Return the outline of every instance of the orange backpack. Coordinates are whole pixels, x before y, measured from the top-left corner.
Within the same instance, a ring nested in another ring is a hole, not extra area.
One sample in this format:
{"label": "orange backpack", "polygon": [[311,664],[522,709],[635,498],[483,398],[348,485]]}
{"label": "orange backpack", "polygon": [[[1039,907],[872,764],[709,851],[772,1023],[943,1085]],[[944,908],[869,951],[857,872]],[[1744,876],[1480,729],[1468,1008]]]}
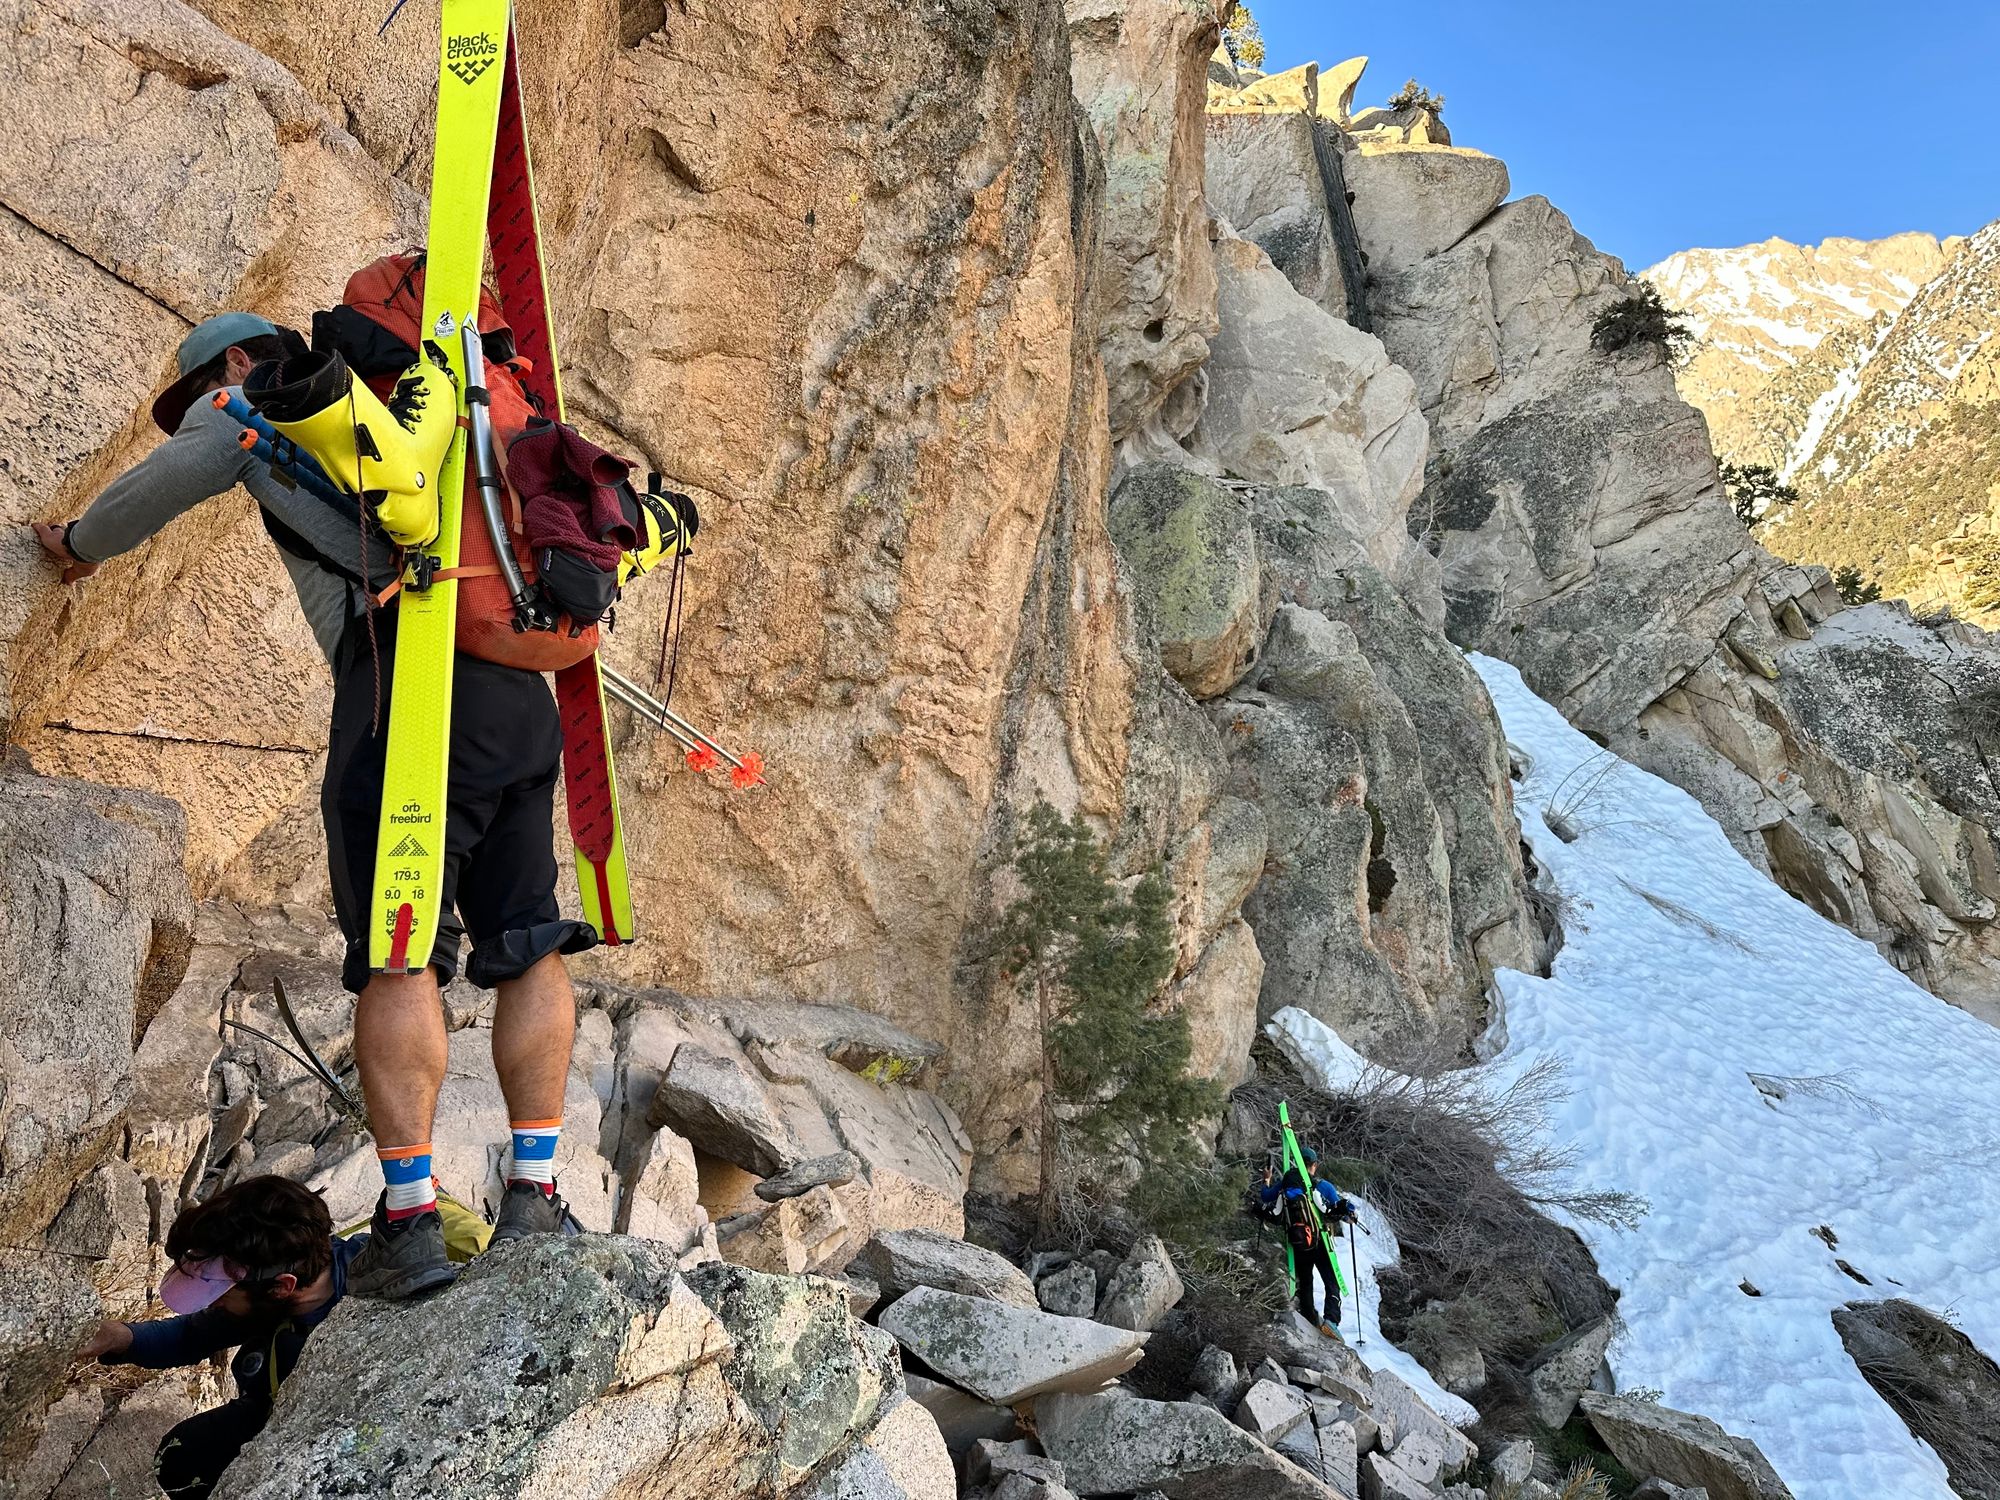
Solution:
{"label": "orange backpack", "polygon": [[[537,672],[558,671],[590,656],[599,645],[599,625],[578,626],[567,614],[560,617],[554,630],[517,630],[514,609],[468,467],[463,504],[459,566],[440,575],[458,580],[456,649],[486,661]],[[424,256],[385,255],[350,276],[340,307],[314,315],[313,347],[339,351],[358,377],[385,399],[397,379],[418,358],[424,290]],[[539,411],[518,377],[529,365],[514,353],[514,337],[494,292],[481,286],[480,323],[496,451],[501,459]],[[531,586],[538,578],[535,559],[522,530],[520,498],[508,487],[505,506],[516,561]],[[376,601],[383,603],[396,591],[393,587]]]}

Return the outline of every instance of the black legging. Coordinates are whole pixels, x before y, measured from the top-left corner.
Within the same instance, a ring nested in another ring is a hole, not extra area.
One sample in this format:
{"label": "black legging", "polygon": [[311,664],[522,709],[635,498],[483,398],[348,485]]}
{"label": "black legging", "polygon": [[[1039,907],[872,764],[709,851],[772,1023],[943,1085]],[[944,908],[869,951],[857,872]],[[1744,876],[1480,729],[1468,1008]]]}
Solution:
{"label": "black legging", "polygon": [[1324,1302],[1324,1321],[1339,1325],[1341,1314],[1339,1284],[1323,1238],[1316,1236],[1314,1245],[1309,1248],[1294,1248],[1294,1262],[1298,1308],[1307,1321],[1315,1324],[1322,1321],[1313,1296],[1313,1272],[1318,1270],[1323,1288]]}
{"label": "black legging", "polygon": [[174,1500],[207,1500],[227,1466],[266,1424],[271,1412],[270,1404],[240,1397],[184,1420],[171,1429],[158,1446],[157,1471],[160,1488]]}

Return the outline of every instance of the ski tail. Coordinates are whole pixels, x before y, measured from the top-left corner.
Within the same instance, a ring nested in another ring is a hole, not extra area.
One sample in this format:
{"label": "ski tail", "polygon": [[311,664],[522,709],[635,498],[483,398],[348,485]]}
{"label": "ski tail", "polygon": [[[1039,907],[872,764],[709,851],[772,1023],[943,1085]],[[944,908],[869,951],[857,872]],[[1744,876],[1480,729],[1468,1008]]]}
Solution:
{"label": "ski tail", "polygon": [[[535,202],[532,163],[520,87],[517,42],[510,24],[502,73],[492,190],[487,223],[497,289],[515,338],[517,353],[528,363],[520,382],[547,414],[562,421],[565,410]],[[595,654],[555,675],[562,724],[565,794],[584,916],[609,946],[633,942],[635,923],[599,658]]]}
{"label": "ski tail", "polygon": [[[464,433],[455,433],[434,490],[440,501],[440,531],[431,546],[412,551],[397,603],[398,621],[370,935],[370,965],[379,972],[415,973],[429,964],[439,930],[445,856],[457,596],[456,580],[433,575],[457,568],[466,470]],[[436,131],[427,243],[423,333],[445,351],[456,379],[461,418],[465,374],[456,334],[463,322],[477,319],[485,230],[505,49],[511,23],[510,0],[442,0]]]}

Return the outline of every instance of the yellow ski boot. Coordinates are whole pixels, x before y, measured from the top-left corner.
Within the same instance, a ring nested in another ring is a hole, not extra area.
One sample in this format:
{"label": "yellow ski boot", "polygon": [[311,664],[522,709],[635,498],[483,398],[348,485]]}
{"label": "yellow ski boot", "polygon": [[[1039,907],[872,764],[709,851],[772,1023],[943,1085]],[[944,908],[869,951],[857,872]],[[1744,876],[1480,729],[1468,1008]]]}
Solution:
{"label": "yellow ski boot", "polygon": [[427,351],[399,380],[386,405],[353,374],[339,354],[313,354],[258,365],[244,382],[245,399],[283,435],[311,454],[338,485],[364,498],[389,538],[405,548],[425,547],[438,537],[441,513],[436,479],[457,427],[457,394],[449,369]]}

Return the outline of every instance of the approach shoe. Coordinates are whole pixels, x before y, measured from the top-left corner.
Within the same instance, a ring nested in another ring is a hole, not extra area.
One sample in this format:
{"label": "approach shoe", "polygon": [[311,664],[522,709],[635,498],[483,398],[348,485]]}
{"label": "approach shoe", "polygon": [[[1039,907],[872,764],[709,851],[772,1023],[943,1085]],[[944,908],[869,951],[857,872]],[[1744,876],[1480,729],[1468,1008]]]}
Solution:
{"label": "approach shoe", "polygon": [[371,1222],[369,1240],[347,1268],[347,1292],[353,1296],[394,1302],[407,1300],[444,1287],[455,1279],[458,1269],[448,1260],[440,1215],[434,1210],[392,1223],[386,1217],[384,1200],[379,1197]]}
{"label": "approach shoe", "polygon": [[508,1184],[497,1214],[489,1246],[537,1235],[562,1233],[567,1206],[562,1198],[552,1192],[546,1194],[533,1182],[518,1181]]}
{"label": "approach shoe", "polygon": [[1318,1326],[1318,1330],[1324,1337],[1335,1338],[1339,1337],[1338,1329],[1335,1323],[1323,1319]]}

